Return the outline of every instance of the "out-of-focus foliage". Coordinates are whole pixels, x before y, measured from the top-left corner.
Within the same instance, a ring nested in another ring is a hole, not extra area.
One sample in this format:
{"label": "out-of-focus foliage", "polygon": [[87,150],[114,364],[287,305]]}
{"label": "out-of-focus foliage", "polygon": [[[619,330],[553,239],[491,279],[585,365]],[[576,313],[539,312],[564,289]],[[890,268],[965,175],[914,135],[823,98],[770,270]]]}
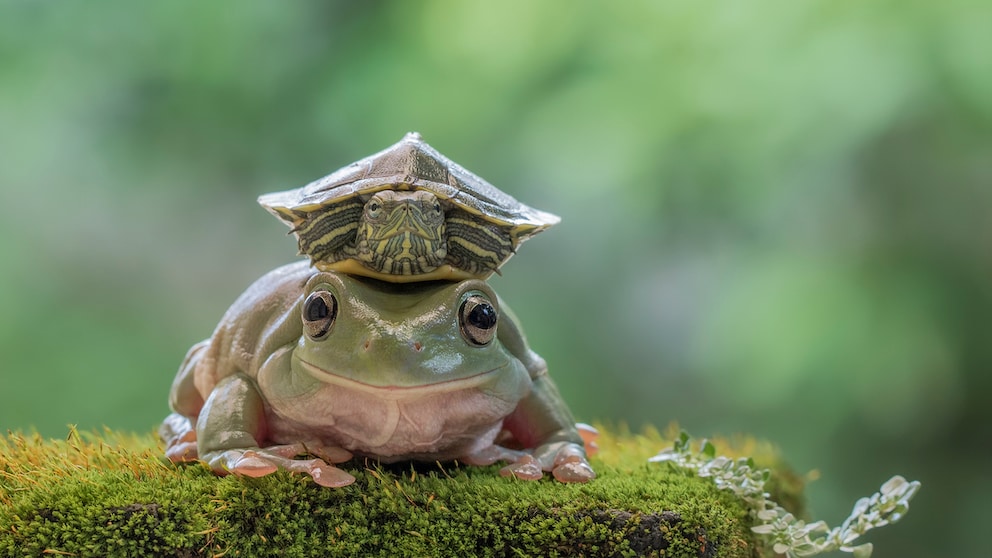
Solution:
{"label": "out-of-focus foliage", "polygon": [[166,412],[166,392],[185,349],[208,334],[227,306],[255,277],[294,258],[295,247],[285,228],[253,202],[263,192],[296,187],[417,131],[443,153],[527,203],[562,215],[564,222],[526,244],[493,283],[513,305],[579,418],[661,424],[675,418],[695,433],[747,431],[777,441],[799,469],[830,471],[811,488],[813,514],[830,522],[843,516],[847,502],[897,472],[927,485],[907,521],[876,536],[878,556],[980,555],[987,546],[973,539],[992,493],[992,411],[986,401],[992,393],[992,217],[992,6],[980,0],[847,2],[831,0],[727,2],[647,1],[615,2],[162,2],[6,0],[0,11],[0,428],[30,428],[59,437],[67,424],[149,430]]}
{"label": "out-of-focus foliage", "polygon": [[855,544],[867,531],[898,522],[909,510],[909,502],[922,486],[918,481],[909,481],[898,475],[891,478],[872,496],[859,499],[848,518],[839,526],[831,529],[823,519],[809,524],[771,499],[764,486],[772,474],[770,469],[756,468],[754,460],[748,457],[731,458],[717,453],[716,446],[707,440],[700,441],[698,450],[691,449],[691,437],[683,431],[671,447],[650,458],[650,462],[666,462],[673,466],[690,470],[704,478],[710,478],[717,487],[734,493],[750,506],[754,524],[752,531],[766,537],[775,552],[789,558],[797,558],[839,551],[851,553],[856,558],[870,558],[874,549],[871,543]]}

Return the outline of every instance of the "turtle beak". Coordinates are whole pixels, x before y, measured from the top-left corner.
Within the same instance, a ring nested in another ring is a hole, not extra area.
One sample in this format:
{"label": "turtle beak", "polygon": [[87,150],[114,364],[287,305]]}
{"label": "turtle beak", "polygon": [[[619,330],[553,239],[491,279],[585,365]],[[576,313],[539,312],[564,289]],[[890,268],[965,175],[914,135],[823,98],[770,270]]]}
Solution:
{"label": "turtle beak", "polygon": [[418,233],[419,229],[416,227],[415,222],[411,213],[409,202],[405,202],[400,209],[404,213],[402,221],[398,230],[399,232]]}

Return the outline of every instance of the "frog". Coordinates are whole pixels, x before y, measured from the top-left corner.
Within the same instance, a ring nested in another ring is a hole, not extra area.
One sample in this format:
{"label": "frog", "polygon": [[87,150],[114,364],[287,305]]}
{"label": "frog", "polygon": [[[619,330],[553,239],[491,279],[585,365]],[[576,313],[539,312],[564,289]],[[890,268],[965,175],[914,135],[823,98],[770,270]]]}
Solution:
{"label": "frog", "polygon": [[189,349],[170,390],[170,413],[159,429],[172,462],[203,461],[218,475],[266,476],[279,470],[308,474],[319,486],[342,487],[355,482],[355,476],[339,465],[361,456],[382,462],[458,462],[477,467],[503,462],[500,475],[537,481],[547,473],[563,483],[586,482],[596,477],[588,461],[584,438],[549,373],[546,361],[531,349],[514,313],[485,280],[393,282],[319,269],[302,260],[271,271],[251,285],[226,312],[210,337]]}

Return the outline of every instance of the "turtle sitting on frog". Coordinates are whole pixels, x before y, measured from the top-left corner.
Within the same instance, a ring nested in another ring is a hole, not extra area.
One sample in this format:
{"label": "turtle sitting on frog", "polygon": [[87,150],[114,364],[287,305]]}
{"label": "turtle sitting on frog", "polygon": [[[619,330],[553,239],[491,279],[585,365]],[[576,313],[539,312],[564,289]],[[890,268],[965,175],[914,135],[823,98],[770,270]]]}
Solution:
{"label": "turtle sitting on frog", "polygon": [[276,269],[258,280],[231,306],[210,338],[191,348],[177,375],[169,399],[173,411],[160,428],[171,461],[204,460],[219,474],[265,475],[279,469],[309,473],[322,486],[345,486],[355,479],[337,465],[359,454],[386,462],[456,460],[479,465],[508,461],[501,473],[525,479],[540,479],[546,470],[563,482],[584,482],[596,476],[587,461],[583,440],[541,357],[530,349],[514,315],[484,280],[510,256],[522,240],[556,222],[558,218],[523,205],[448,160],[411,134],[394,146],[296,191],[261,196],[260,203],[293,225],[302,251],[312,259]]}
{"label": "turtle sitting on frog", "polygon": [[559,222],[558,217],[523,204],[446,158],[423,141],[418,134],[410,133],[396,144],[298,189],[260,196],[259,203],[290,226],[298,239],[300,252],[308,256],[318,268],[368,276],[392,282],[408,282],[438,279],[455,280],[475,277],[483,279],[497,271],[525,240]]}

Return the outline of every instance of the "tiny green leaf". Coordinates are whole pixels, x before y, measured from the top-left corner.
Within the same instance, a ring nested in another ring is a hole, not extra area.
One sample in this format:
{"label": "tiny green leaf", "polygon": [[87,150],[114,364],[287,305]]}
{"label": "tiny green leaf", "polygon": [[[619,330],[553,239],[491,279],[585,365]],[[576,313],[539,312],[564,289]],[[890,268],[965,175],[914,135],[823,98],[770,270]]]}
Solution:
{"label": "tiny green leaf", "polygon": [[709,440],[705,439],[701,443],[701,450],[704,456],[712,460],[716,455],[716,448]]}

